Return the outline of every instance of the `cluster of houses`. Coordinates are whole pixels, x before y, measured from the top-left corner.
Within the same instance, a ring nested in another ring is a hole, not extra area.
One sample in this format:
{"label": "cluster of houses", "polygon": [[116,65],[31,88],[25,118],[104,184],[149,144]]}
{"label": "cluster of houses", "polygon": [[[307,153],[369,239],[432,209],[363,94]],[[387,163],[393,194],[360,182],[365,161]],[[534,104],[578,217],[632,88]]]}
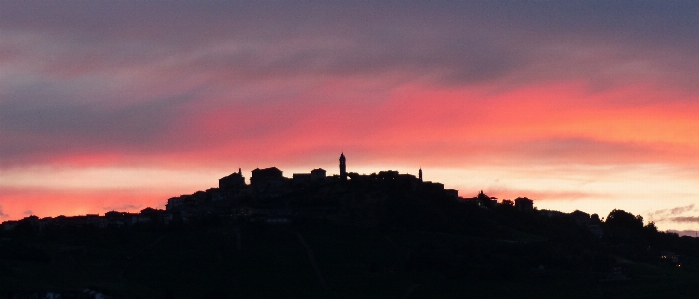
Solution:
{"label": "cluster of houses", "polygon": [[296,190],[311,186],[318,187],[339,187],[348,181],[355,183],[362,182],[385,182],[400,188],[408,188],[412,190],[417,190],[438,192],[444,195],[458,199],[458,191],[454,189],[445,189],[443,184],[422,180],[422,172],[420,168],[418,177],[408,174],[401,174],[397,171],[388,170],[366,175],[346,171],[346,157],[341,153],[340,160],[340,174],[328,176],[326,170],[320,168],[314,169],[307,173],[294,173],[291,178],[283,176],[283,172],[275,167],[253,170],[249,186],[246,182],[241,169],[220,179],[218,188],[214,188],[168,199],[166,206],[166,211],[177,211],[189,214],[193,212],[218,213],[240,205],[240,201],[244,198],[256,200],[268,200],[291,194]]}
{"label": "cluster of houses", "polygon": [[253,170],[249,185],[246,184],[241,169],[220,179],[218,188],[212,188],[205,191],[200,191],[193,194],[170,198],[165,206],[167,210],[181,209],[202,204],[208,202],[219,202],[223,201],[235,203],[241,198],[267,199],[274,198],[289,194],[298,189],[307,186],[337,186],[347,181],[357,182],[359,181],[390,182],[394,185],[413,190],[427,190],[441,193],[454,198],[458,199],[458,190],[452,189],[445,189],[443,184],[422,180],[422,169],[420,169],[418,177],[408,174],[401,174],[397,171],[388,170],[366,175],[346,171],[346,157],[341,153],[340,160],[340,175],[327,176],[327,171],[320,168],[311,170],[310,173],[294,173],[291,178],[284,177],[282,171],[275,167]]}
{"label": "cluster of houses", "polygon": [[481,190],[476,197],[466,198],[459,197],[459,201],[464,202],[470,203],[486,208],[496,208],[500,205],[507,206],[512,206],[518,210],[522,212],[529,212],[534,211],[533,200],[526,197],[519,197],[514,200],[505,199],[498,203],[497,198],[488,196]]}
{"label": "cluster of houses", "polygon": [[75,216],[67,216],[47,217],[41,218],[32,215],[21,220],[11,221],[6,221],[2,223],[2,229],[7,231],[14,230],[19,224],[26,224],[32,227],[42,230],[48,227],[64,228],[69,227],[83,227],[87,226],[101,228],[114,227],[118,228],[121,227],[155,223],[169,224],[174,219],[174,215],[163,210],[159,210],[150,208],[146,208],[139,213],[133,213],[112,211],[108,212],[103,215],[95,214],[91,214]]}

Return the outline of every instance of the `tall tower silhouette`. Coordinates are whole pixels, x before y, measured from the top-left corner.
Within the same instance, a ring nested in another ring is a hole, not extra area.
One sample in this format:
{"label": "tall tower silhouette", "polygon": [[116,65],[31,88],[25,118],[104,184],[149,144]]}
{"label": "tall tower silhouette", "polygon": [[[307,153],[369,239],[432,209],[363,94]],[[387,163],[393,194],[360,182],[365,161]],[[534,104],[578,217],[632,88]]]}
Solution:
{"label": "tall tower silhouette", "polygon": [[344,153],[342,153],[339,159],[340,165],[339,164],[340,170],[340,175],[342,180],[347,180],[346,163],[346,159],[344,155]]}
{"label": "tall tower silhouette", "polygon": [[421,181],[423,181],[423,173],[421,168],[420,166],[419,173],[419,181],[423,182]]}

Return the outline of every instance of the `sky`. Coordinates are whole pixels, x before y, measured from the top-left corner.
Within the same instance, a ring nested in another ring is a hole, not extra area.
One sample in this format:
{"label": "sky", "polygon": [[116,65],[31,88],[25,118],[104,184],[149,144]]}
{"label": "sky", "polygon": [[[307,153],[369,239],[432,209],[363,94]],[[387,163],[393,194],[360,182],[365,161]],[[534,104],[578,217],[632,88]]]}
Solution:
{"label": "sky", "polygon": [[163,208],[168,198],[217,186],[217,179],[241,169],[247,179],[252,169],[276,166],[287,176],[320,167],[339,174],[338,157],[344,151],[348,171],[368,174],[388,169],[414,174],[422,167],[425,180],[441,182],[464,197],[475,196],[480,190],[499,199],[532,198],[537,208],[571,212],[577,209],[604,217],[614,208],[641,215],[663,230],[699,230],[699,50],[699,3],[692,1],[163,1],[0,1],[0,222],[34,215],[41,217]]}

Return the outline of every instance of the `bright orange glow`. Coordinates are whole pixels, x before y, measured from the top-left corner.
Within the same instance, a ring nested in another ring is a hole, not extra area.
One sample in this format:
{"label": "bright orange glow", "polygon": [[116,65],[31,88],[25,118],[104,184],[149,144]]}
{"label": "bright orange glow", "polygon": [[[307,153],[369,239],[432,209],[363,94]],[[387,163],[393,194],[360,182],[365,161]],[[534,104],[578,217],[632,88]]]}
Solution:
{"label": "bright orange glow", "polygon": [[10,219],[18,219],[33,215],[44,217],[53,217],[61,215],[72,216],[72,215],[101,214],[113,210],[129,212],[137,212],[147,207],[163,208],[169,196],[168,192],[154,193],[146,190],[134,191],[106,190],[91,191],[69,190],[8,189],[1,189],[0,200],[2,211]]}

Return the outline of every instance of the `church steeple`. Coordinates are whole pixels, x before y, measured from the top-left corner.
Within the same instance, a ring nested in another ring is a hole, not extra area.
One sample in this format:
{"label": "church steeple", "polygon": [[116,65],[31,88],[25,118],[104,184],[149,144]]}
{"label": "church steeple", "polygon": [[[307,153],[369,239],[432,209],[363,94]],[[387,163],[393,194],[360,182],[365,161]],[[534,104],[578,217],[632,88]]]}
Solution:
{"label": "church steeple", "polygon": [[423,181],[423,173],[421,168],[420,166],[419,173],[419,181],[423,182],[421,181]]}
{"label": "church steeple", "polygon": [[339,159],[340,165],[339,164],[340,170],[340,176],[342,180],[347,180],[346,163],[346,159],[343,152],[341,155]]}

